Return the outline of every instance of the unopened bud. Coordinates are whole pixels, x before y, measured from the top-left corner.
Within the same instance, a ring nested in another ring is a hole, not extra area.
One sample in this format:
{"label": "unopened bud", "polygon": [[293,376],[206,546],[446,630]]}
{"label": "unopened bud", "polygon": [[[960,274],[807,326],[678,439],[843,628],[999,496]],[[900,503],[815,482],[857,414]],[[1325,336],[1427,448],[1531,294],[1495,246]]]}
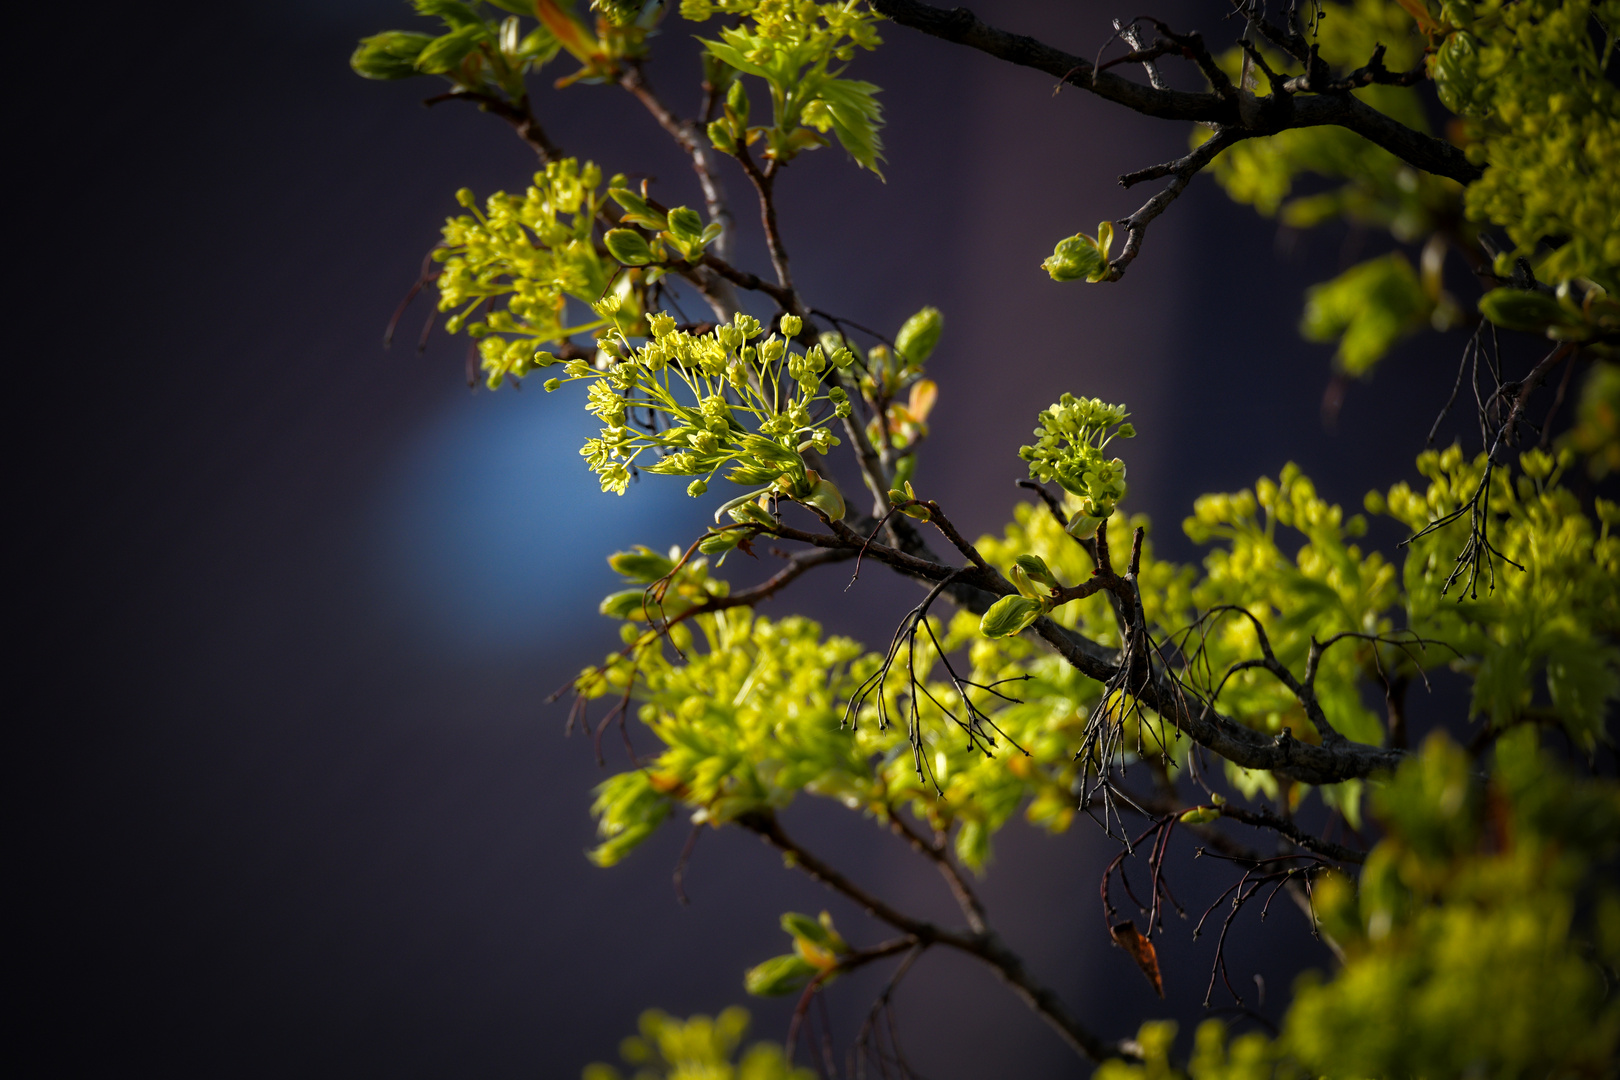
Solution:
{"label": "unopened bud", "polygon": [[980,631],[988,638],[1011,637],[1021,632],[1034,622],[1042,613],[1042,603],[1021,595],[1003,596],[995,602],[981,619]]}

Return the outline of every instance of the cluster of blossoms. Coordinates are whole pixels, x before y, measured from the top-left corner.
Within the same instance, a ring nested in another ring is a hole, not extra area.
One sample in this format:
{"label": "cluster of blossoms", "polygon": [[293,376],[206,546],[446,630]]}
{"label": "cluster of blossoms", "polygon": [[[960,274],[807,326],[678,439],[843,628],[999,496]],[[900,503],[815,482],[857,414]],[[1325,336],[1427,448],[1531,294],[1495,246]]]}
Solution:
{"label": "cluster of blossoms", "polygon": [[[569,361],[562,377],[546,381],[548,392],[580,379],[590,383],[587,409],[605,423],[599,437],[587,441],[581,451],[606,492],[625,493],[635,466],[657,474],[697,477],[687,489],[695,497],[704,493],[716,472],[729,466],[727,479],[811,504],[835,519],[843,516],[843,503],[831,483],[807,467],[802,454],[812,449],[821,453],[840,443],[827,427],[834,418],[850,415],[847,392],[835,384],[822,392],[822,379],[829,369],[843,370],[855,361],[848,349],[815,345],[798,354],[788,344],[803,329],[800,318],[786,314],[779,323],[783,336],[767,334],[757,319],[738,312],[733,321],[700,336],[677,329],[674,318],[660,312],[649,320],[652,336],[634,349],[625,339],[606,344],[600,369],[582,360]],[[535,366],[549,367],[558,361],[547,352],[536,355]]]}
{"label": "cluster of blossoms", "polygon": [[[437,279],[440,312],[455,312],[445,322],[452,334],[463,329],[478,342],[489,386],[496,389],[508,376],[523,377],[533,364],[537,346],[638,318],[640,313],[632,281],[599,252],[593,238],[593,225],[606,200],[596,193],[603,179],[598,167],[569,158],[548,164],[522,196],[502,192],[489,196],[481,212],[472,193],[464,188],[456,197],[471,213],[448,220],[443,230],[443,243],[432,256],[444,265]],[[591,308],[596,317],[580,325],[566,326],[567,302],[570,297]],[[623,186],[623,177],[614,177],[609,187]],[[481,318],[474,316],[481,305],[486,309]]]}
{"label": "cluster of blossoms", "polygon": [[[1620,287],[1620,194],[1613,181],[1620,168],[1620,92],[1605,74],[1614,51],[1613,29],[1620,20],[1620,1],[1608,0],[1445,0],[1434,36],[1445,36],[1430,61],[1430,73],[1446,106],[1469,119],[1470,159],[1487,167],[1483,178],[1469,187],[1466,198],[1469,216],[1504,227],[1518,248],[1510,254],[1538,258],[1538,243],[1558,237],[1555,249],[1539,257],[1538,275],[1555,283],[1586,277],[1611,292]],[[1588,29],[1594,21],[1608,28],[1601,50]]]}
{"label": "cluster of blossoms", "polygon": [[1122,406],[1111,405],[1094,398],[1081,399],[1066,393],[1056,404],[1038,414],[1039,425],[1034,430],[1036,445],[1020,447],[1019,456],[1029,463],[1030,475],[1040,482],[1056,482],[1078,500],[1077,511],[1069,527],[1072,534],[1083,539],[1095,535],[1098,526],[1109,517],[1126,494],[1126,466],[1120,458],[1104,459],[1103,451],[1114,437],[1134,438],[1135,427],[1125,421],[1128,414]]}

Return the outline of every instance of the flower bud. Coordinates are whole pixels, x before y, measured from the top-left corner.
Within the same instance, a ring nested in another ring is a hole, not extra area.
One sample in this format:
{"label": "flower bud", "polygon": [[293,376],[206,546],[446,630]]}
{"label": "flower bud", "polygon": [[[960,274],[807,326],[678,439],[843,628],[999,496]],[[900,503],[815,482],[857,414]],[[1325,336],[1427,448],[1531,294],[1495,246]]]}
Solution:
{"label": "flower bud", "polygon": [[744,530],[736,529],[727,529],[723,530],[711,530],[700,542],[698,548],[699,552],[706,555],[720,554],[731,550],[738,546],[745,535]]}
{"label": "flower bud", "polygon": [[1528,331],[1538,331],[1551,324],[1577,325],[1580,320],[1569,312],[1554,298],[1535,291],[1503,287],[1491,290],[1479,299],[1479,310],[1491,322],[1505,329]]}
{"label": "flower bud", "polygon": [[919,366],[926,362],[937,344],[942,330],[943,318],[939,310],[933,307],[925,307],[910,317],[901,328],[895,339],[896,348],[908,364]]}
{"label": "flower bud", "polygon": [[547,392],[553,392],[560,388],[561,384],[560,380],[556,378],[552,378],[543,383],[543,389]]}
{"label": "flower bud", "polygon": [[735,79],[727,92],[726,103],[727,107],[736,118],[740,127],[747,127],[750,111],[750,101],[745,87],[740,79]]}
{"label": "flower bud", "polygon": [[1078,514],[1071,518],[1066,530],[1070,535],[1080,540],[1086,540],[1095,537],[1100,526],[1105,519],[1104,517],[1085,514]]}
{"label": "flower bud", "polygon": [[981,619],[980,631],[988,638],[1001,638],[1014,636],[1030,626],[1042,613],[1042,603],[1021,595],[1003,596],[994,603]]}
{"label": "flower bud", "polygon": [[1054,281],[1060,282],[1083,279],[1089,282],[1103,281],[1109,273],[1107,258],[1112,239],[1112,223],[1099,223],[1097,239],[1084,234],[1077,234],[1061,241],[1057,244],[1052,255],[1041,264]]}
{"label": "flower bud", "polygon": [[696,498],[706,493],[708,486],[705,480],[699,478],[691,482],[687,488],[687,494],[692,497]]}
{"label": "flower bud", "polygon": [[736,148],[736,143],[731,131],[730,124],[724,119],[712,121],[708,126],[707,132],[712,144],[716,150],[728,154],[735,154]]}
{"label": "flower bud", "polygon": [[1023,554],[1016,557],[1015,564],[1033,581],[1053,589],[1058,588],[1058,582],[1043,559],[1039,555],[1029,554]]}
{"label": "flower bud", "polygon": [[785,338],[791,339],[797,336],[802,328],[802,320],[798,315],[784,314],[779,321],[779,328]]}

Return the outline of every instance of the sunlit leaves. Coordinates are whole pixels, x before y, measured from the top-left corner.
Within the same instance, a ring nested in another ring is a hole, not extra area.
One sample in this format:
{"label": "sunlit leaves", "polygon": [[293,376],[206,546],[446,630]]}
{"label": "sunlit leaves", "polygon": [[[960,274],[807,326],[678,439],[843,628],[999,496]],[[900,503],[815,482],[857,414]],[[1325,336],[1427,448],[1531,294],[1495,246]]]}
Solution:
{"label": "sunlit leaves", "polygon": [[[1533,716],[1557,720],[1580,743],[1590,748],[1600,736],[1608,703],[1620,695],[1620,651],[1611,643],[1620,628],[1620,537],[1610,522],[1616,516],[1612,504],[1598,500],[1598,523],[1586,516],[1574,494],[1557,483],[1573,455],[1557,460],[1536,450],[1521,458],[1525,474],[1512,481],[1499,469],[1492,476],[1488,504],[1481,507],[1490,541],[1503,557],[1494,567],[1494,586],[1464,600],[1448,599],[1440,595],[1466,535],[1468,515],[1412,542],[1403,573],[1408,624],[1423,635],[1446,641],[1466,656],[1465,666],[1473,678],[1473,712],[1499,728]],[[1480,485],[1485,457],[1470,460],[1455,447],[1419,456],[1418,466],[1431,482],[1422,494],[1401,483],[1384,495],[1369,495],[1369,508],[1395,517],[1416,532],[1468,502]],[[1544,688],[1546,705],[1536,701]]]}
{"label": "sunlit leaves", "polygon": [[1337,361],[1344,372],[1357,376],[1367,373],[1398,340],[1423,326],[1433,307],[1408,259],[1396,252],[1358,264],[1335,278],[1307,290],[1300,331],[1307,339],[1322,342],[1338,341]]}
{"label": "sunlit leaves", "polygon": [[680,8],[684,18],[703,22],[716,12],[741,16],[740,24],[719,29],[719,40],[701,39],[709,55],[736,72],[765,81],[773,108],[772,123],[751,125],[746,95],[733,90],[724,118],[711,125],[709,134],[717,149],[731,154],[761,138],[765,141],[765,156],[779,162],[789,161],[800,152],[826,143],[817,133],[832,132],[859,165],[880,174],[882,110],[876,98],[879,88],[868,82],[841,78],[843,68],[859,49],[872,49],[880,42],[875,30],[877,16],[858,3],[817,3],[794,0],[687,0]]}
{"label": "sunlit leaves", "polygon": [[1509,254],[1531,257],[1539,277],[1557,283],[1585,277],[1613,293],[1620,284],[1620,193],[1613,181],[1620,168],[1620,91],[1605,73],[1613,48],[1612,36],[1598,37],[1588,31],[1592,22],[1612,28],[1620,19],[1617,0],[1479,0],[1449,6],[1447,32],[1428,68],[1446,105],[1469,118],[1469,158],[1486,167],[1483,178],[1467,189],[1468,216],[1503,227],[1518,248]]}
{"label": "sunlit leaves", "polygon": [[[619,1051],[625,1064],[634,1068],[636,1080],[813,1080],[814,1075],[809,1069],[793,1068],[780,1044],[760,1041],[737,1055],[750,1021],[746,1010],[732,1006],[713,1018],[700,1014],[683,1021],[655,1009],[641,1014],[638,1035],[624,1040]],[[599,1062],[584,1069],[583,1080],[620,1080],[621,1072],[609,1065]]]}

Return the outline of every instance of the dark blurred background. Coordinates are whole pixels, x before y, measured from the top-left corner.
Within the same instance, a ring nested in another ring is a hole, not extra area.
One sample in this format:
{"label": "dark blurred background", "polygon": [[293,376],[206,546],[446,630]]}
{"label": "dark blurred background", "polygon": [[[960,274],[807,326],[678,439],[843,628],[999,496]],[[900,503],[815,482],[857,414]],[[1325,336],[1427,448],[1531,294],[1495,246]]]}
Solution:
{"label": "dark blurred background", "polygon": [[[691,906],[678,905],[669,877],[687,830],[677,823],[612,871],[588,865],[590,789],[606,775],[545,696],[617,643],[595,600],[615,586],[602,557],[617,548],[689,541],[706,508],[655,477],[621,499],[599,494],[575,453],[589,419],[568,394],[468,392],[460,337],[412,348],[427,302],[417,304],[390,352],[380,336],[461,188],[521,190],[536,164],[503,123],[457,103],[423,109],[433,82],[366,83],[346,63],[357,37],[415,21],[395,0],[291,0],[278,4],[94,5],[50,14],[7,110],[17,188],[11,318],[19,490],[18,824],[25,869],[12,877],[26,975],[19,988],[41,1075],[162,1071],[170,1075],[574,1076],[590,1060],[610,1060],[644,1007],[710,1012],[742,999],[742,969],[783,949],[778,912],[830,908],[857,941],[882,932],[741,834],[705,835],[686,876]],[[918,480],[973,535],[1007,520],[1033,415],[1065,390],[1128,403],[1141,435],[1129,448],[1132,508],[1152,514],[1162,552],[1197,559],[1178,527],[1198,492],[1235,489],[1296,459],[1330,497],[1357,506],[1365,488],[1404,478],[1455,372],[1456,344],[1423,334],[1349,394],[1334,432],[1319,417],[1331,351],[1296,337],[1303,286],[1333,274],[1354,244],[1332,230],[1290,242],[1203,177],[1153,228],[1127,279],[1115,286],[1054,285],[1037,266],[1058,238],[1127,213],[1146,197],[1113,177],[1182,152],[1186,129],[1126,114],[1049,79],[894,27],[852,71],[885,87],[887,184],[857,170],[836,148],[800,159],[778,185],[798,284],[817,306],[889,331],[925,302],[944,309],[947,331],[931,368],[943,395]],[[1095,884],[1113,846],[1086,823],[1058,839],[1010,825],[984,890],[993,919],[1090,1026],[1117,1037],[1148,1015],[1197,1022],[1213,946],[1176,925],[1161,945],[1170,999],[1162,1005],[1103,930]],[[896,1001],[912,1062],[930,1077],[1085,1075],[1087,1070],[985,971],[938,954],[913,972]],[[540,77],[537,112],[569,153],[657,176],[668,201],[698,203],[690,171],[627,94],[600,86],[551,91]],[[930,870],[865,822],[805,799],[786,813],[788,826],[876,891],[943,919],[949,901]],[[772,605],[877,643],[915,599],[915,586],[869,570],[846,596],[840,572],[805,580]],[[1261,1014],[1276,1019],[1293,972],[1328,959],[1293,909],[1236,930],[1232,969],[1254,1007],[1252,972],[1269,980]],[[980,4],[990,20],[1092,56],[1125,8],[1052,0]],[[683,112],[697,107],[690,27],[670,18],[652,79]],[[877,986],[875,974],[843,981],[831,993],[835,1031],[850,1036]],[[1197,912],[1228,882],[1223,868],[1183,860],[1177,889]],[[741,175],[731,171],[746,264],[766,268]],[[1154,12],[1225,40],[1214,13],[1179,0]],[[791,1002],[754,1002],[755,1035],[781,1039]]]}

